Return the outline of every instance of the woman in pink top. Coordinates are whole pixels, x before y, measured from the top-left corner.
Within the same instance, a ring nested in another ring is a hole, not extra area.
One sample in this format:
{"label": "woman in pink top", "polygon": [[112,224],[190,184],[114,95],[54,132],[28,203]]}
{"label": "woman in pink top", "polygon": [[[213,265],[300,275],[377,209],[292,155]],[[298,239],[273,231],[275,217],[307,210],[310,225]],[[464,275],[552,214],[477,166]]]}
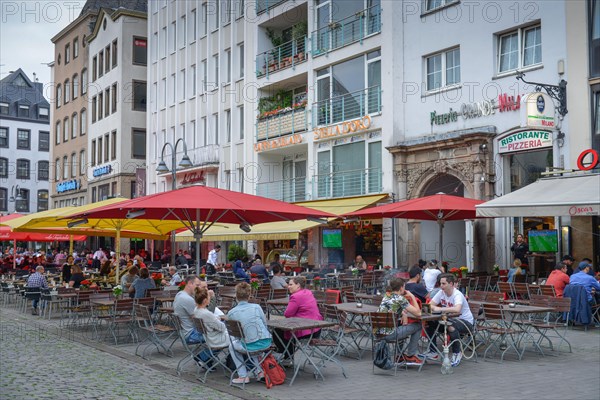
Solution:
{"label": "woman in pink top", "polygon": [[[303,277],[292,277],[288,284],[288,289],[290,293],[289,303],[284,313],[285,318],[303,318],[317,320],[324,320],[318,308],[316,299],[311,291],[305,288],[307,280]],[[276,338],[281,338],[283,333],[284,341],[274,340],[280,353],[284,353],[284,360],[290,360],[295,352],[294,342],[290,342],[291,332],[277,332]],[[313,334],[313,337],[319,337],[320,333],[320,329],[316,329],[312,330],[308,329],[294,332],[297,338],[307,337]],[[287,345],[287,352],[285,350]]]}

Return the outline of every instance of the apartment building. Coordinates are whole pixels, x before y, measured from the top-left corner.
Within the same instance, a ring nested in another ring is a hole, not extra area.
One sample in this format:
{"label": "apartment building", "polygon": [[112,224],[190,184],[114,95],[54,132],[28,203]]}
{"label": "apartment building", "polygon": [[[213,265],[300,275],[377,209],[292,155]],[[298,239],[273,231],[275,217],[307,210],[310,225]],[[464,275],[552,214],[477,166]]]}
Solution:
{"label": "apartment building", "polygon": [[32,213],[48,210],[50,130],[49,120],[50,114],[50,105],[43,95],[43,84],[35,79],[31,80],[22,69],[12,72],[0,81],[0,213]]}

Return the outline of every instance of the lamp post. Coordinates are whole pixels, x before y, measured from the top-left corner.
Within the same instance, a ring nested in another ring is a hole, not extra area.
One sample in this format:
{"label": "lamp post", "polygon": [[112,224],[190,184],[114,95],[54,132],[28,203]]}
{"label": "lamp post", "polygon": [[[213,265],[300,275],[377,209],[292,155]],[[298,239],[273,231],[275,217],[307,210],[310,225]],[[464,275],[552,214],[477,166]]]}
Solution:
{"label": "lamp post", "polygon": [[[187,154],[187,147],[185,141],[181,138],[176,141],[174,147],[171,143],[167,142],[163,145],[161,152],[161,159],[155,171],[160,174],[171,172],[172,184],[171,190],[176,190],[176,174],[177,170],[176,159],[176,151],[179,144],[182,142],[184,154],[182,159],[178,166],[182,168],[188,168],[194,166]],[[171,265],[175,265],[175,231],[171,231]],[[164,153],[167,146],[171,151],[171,169],[168,168],[164,160]]]}

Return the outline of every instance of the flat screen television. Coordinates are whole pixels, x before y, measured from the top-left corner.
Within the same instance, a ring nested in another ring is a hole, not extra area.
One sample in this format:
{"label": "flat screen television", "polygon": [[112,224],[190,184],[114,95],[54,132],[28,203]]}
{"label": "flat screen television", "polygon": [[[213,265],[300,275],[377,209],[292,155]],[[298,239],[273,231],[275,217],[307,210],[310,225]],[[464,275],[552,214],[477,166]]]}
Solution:
{"label": "flat screen television", "polygon": [[558,252],[558,230],[533,230],[528,232],[529,248],[530,252]]}
{"label": "flat screen television", "polygon": [[323,229],[322,234],[322,248],[342,248],[342,233],[341,229]]}

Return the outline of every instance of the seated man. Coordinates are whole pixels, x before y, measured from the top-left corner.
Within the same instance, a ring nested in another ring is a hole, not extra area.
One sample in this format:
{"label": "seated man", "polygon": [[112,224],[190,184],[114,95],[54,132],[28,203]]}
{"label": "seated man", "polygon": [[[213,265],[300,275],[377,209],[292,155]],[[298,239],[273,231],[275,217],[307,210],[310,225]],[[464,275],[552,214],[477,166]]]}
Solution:
{"label": "seated man", "polygon": [[265,266],[264,266],[260,260],[256,260],[250,269],[250,273],[252,274],[256,274],[258,278],[263,280],[264,283],[268,283],[268,273]]}
{"label": "seated man", "polygon": [[428,293],[426,288],[421,281],[421,274],[422,270],[418,265],[414,265],[409,271],[409,281],[405,285],[406,290],[413,294],[415,297],[421,301],[421,303],[425,303],[426,299]]}
{"label": "seated man", "polygon": [[400,361],[404,362],[408,365],[420,365],[424,362],[417,355],[419,339],[420,339],[422,326],[420,322],[415,322],[409,323],[407,313],[417,316],[422,315],[415,296],[406,290],[404,280],[400,278],[392,278],[389,283],[389,291],[384,297],[379,308],[379,312],[393,312],[398,314],[398,320],[402,323],[392,332],[387,332],[386,341],[391,341],[408,337],[410,338],[407,348]]}
{"label": "seated man", "polygon": [[[441,290],[437,292],[430,302],[432,312],[440,312],[460,314],[459,318],[451,318],[447,319],[453,324],[447,329],[452,345],[452,356],[451,363],[453,367],[458,366],[462,358],[461,346],[457,339],[459,339],[461,334],[465,334],[473,331],[473,327],[474,319],[464,295],[459,290],[455,288],[455,275],[446,273],[440,276],[440,286]],[[424,355],[426,358],[435,360],[439,359],[439,355],[435,350],[435,332],[437,328],[437,324],[429,324],[427,328],[428,336],[432,338],[430,345],[430,352]]]}
{"label": "seated man", "polygon": [[564,290],[566,286],[570,283],[570,279],[567,273],[567,266],[561,262],[556,265],[554,269],[550,274],[546,282],[546,285],[550,285],[554,287],[555,291],[556,297],[563,297]]}
{"label": "seated man", "polygon": [[[204,343],[205,340],[201,332],[197,331],[192,320],[196,307],[196,302],[194,297],[196,288],[207,288],[206,282],[201,280],[196,276],[192,275],[186,277],[185,282],[185,288],[176,294],[173,305],[174,310],[174,314],[180,318],[185,340],[189,344],[197,344]],[[213,291],[209,289],[209,304],[206,308],[213,313],[216,306],[216,299]],[[205,350],[195,357],[196,362],[210,360],[209,352]]]}
{"label": "seated man", "polygon": [[592,266],[585,261],[579,262],[579,272],[573,274],[570,278],[570,284],[584,286],[586,290],[587,294],[587,299],[589,303],[594,304],[598,304],[600,301],[600,283],[593,277],[588,274],[589,270]]}
{"label": "seated man", "polygon": [[[267,350],[270,346],[272,342],[272,337],[267,327],[265,314],[258,304],[248,303],[251,292],[251,287],[247,282],[243,282],[236,285],[235,289],[236,299],[238,303],[234,308],[229,311],[227,319],[239,321],[244,332],[246,341],[242,342],[241,338],[232,338],[230,352],[236,366],[238,374],[238,378],[233,379],[231,383],[238,384],[249,383],[246,365],[241,354],[247,350],[252,351],[263,349]],[[258,380],[262,379],[264,375],[258,364],[258,359],[253,358],[252,363],[258,367]]]}
{"label": "seated man", "polygon": [[175,286],[182,282],[182,278],[181,277],[177,271],[177,268],[174,266],[170,266],[169,269],[170,280],[163,279],[163,284],[170,286]]}

